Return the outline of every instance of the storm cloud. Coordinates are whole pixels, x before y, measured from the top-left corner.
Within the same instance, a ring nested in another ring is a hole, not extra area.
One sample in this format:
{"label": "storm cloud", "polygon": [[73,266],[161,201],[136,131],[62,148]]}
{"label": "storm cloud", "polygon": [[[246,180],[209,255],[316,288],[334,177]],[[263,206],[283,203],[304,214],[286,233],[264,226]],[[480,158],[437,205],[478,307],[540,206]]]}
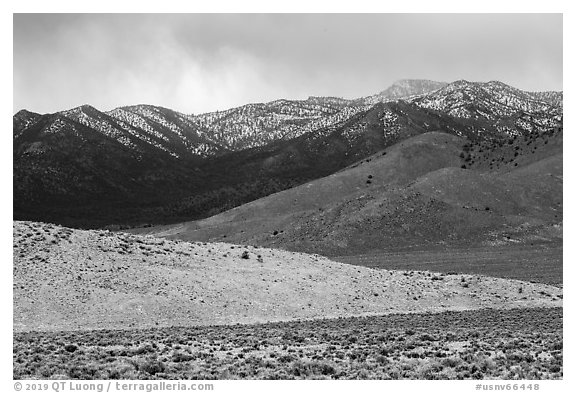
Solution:
{"label": "storm cloud", "polygon": [[280,98],[303,99],[311,95],[334,96],[352,98],[378,93],[400,78],[419,78],[450,82],[459,79],[474,81],[499,80],[525,90],[562,90],[562,14],[14,14],[14,112],[23,108],[42,113],[53,112],[88,103],[102,110],[109,110],[119,106],[144,103],[158,105],[189,113],[199,113],[230,108],[251,102],[262,102]]}

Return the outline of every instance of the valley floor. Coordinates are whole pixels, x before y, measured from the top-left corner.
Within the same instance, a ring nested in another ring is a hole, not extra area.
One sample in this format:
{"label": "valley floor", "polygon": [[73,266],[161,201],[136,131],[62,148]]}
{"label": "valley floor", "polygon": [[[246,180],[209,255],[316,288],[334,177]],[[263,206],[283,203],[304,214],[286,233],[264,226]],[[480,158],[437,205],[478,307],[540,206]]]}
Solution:
{"label": "valley floor", "polygon": [[374,252],[369,254],[333,257],[331,259],[343,263],[379,269],[426,270],[447,273],[452,272],[468,274],[479,274],[496,277],[543,283],[561,287],[563,280],[563,251],[562,244],[555,244],[529,245],[523,244],[494,247],[473,247],[469,248],[413,250]]}
{"label": "valley floor", "polygon": [[69,332],[29,332],[14,334],[13,379],[535,379],[563,379],[562,307],[506,310],[484,310],[430,314],[396,314],[383,316],[246,325],[119,330],[104,330]]}

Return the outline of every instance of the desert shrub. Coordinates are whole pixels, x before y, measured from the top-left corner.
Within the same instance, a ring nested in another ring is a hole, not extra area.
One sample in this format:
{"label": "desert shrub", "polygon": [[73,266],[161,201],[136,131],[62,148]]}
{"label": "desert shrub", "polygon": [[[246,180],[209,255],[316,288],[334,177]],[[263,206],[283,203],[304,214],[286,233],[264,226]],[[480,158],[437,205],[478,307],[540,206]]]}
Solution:
{"label": "desert shrub", "polygon": [[318,376],[327,376],[332,375],[336,373],[335,367],[331,364],[327,362],[319,361],[314,361],[310,362],[299,360],[297,360],[291,364],[290,371],[293,375],[297,377]]}
{"label": "desert shrub", "polygon": [[108,371],[108,379],[136,379],[135,374],[135,367],[131,364],[125,363],[116,364],[112,365]]}
{"label": "desert shrub", "polygon": [[443,368],[442,364],[440,364],[436,362],[431,362],[433,363],[428,364],[419,370],[417,372],[417,378],[420,379],[435,380],[440,379],[439,375]]}
{"label": "desert shrub", "polygon": [[194,359],[194,356],[192,355],[180,352],[175,352],[172,356],[172,361],[177,363],[182,362],[187,362]]}
{"label": "desert shrub", "polygon": [[69,367],[67,371],[68,376],[72,379],[84,379],[86,380],[99,379],[100,375],[99,374],[99,369],[97,365],[93,364],[86,364],[82,365],[74,365]]}
{"label": "desert shrub", "polygon": [[391,351],[392,352],[390,348],[388,347],[380,347],[377,352],[379,355],[386,356],[390,355]]}
{"label": "desert shrub", "polygon": [[550,349],[554,351],[557,350],[562,350],[563,348],[563,342],[561,341],[555,341],[550,347]]}
{"label": "desert shrub", "polygon": [[278,361],[281,363],[288,363],[293,361],[297,359],[293,356],[289,354],[285,354],[278,357]]}
{"label": "desert shrub", "polygon": [[433,336],[427,333],[424,333],[418,337],[419,340],[424,341],[436,341],[436,338]]}
{"label": "desert shrub", "polygon": [[139,369],[142,371],[147,373],[151,375],[154,375],[165,371],[166,368],[163,362],[155,359],[148,359],[140,365]]}
{"label": "desert shrub", "polygon": [[143,354],[156,352],[152,345],[148,344],[146,344],[132,350],[132,354],[137,355],[141,355]]}
{"label": "desert shrub", "polygon": [[441,364],[445,367],[454,368],[458,366],[462,363],[461,359],[452,356],[450,357],[443,358]]}
{"label": "desert shrub", "polygon": [[561,371],[561,367],[558,365],[552,365],[549,370],[550,370],[550,372],[556,373]]}
{"label": "desert shrub", "polygon": [[[13,349],[13,378],[18,379],[59,378],[68,379],[149,379],[156,378],[179,379],[233,379],[242,378],[275,379],[325,378],[340,379],[424,378],[428,379],[517,378],[523,376],[528,379],[562,378],[562,311],[542,310],[497,312],[487,311],[438,314],[438,316],[420,315],[381,318],[375,317],[243,326],[188,328],[170,328],[124,331],[15,334]],[[63,348],[67,343],[74,343],[80,348],[72,354]],[[464,349],[444,345],[459,340],[466,342]],[[263,358],[256,347],[267,348],[268,356]],[[145,349],[141,354],[150,353],[146,358],[135,355],[132,351]],[[349,337],[358,337],[357,343],[349,344]],[[195,353],[185,352],[188,346],[194,346]],[[52,344],[54,351],[48,350]]]}
{"label": "desert shrub", "polygon": [[336,369],[333,365],[326,362],[316,361],[315,361],[310,364],[311,369],[314,374],[327,375],[332,375],[336,373]]}

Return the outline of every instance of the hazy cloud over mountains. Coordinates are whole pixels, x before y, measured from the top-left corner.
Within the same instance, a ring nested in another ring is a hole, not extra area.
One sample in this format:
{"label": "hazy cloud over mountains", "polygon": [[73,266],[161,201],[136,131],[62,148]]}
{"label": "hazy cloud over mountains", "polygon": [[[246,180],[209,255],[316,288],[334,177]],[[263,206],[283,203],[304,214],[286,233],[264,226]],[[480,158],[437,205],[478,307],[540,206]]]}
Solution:
{"label": "hazy cloud over mountains", "polygon": [[57,15],[16,14],[14,20],[14,111],[24,108],[39,112],[52,112],[88,103],[105,110],[124,105],[143,103],[160,105],[188,113],[198,113],[280,98],[303,99],[310,95],[330,95],[352,98],[373,94],[401,78],[422,78],[445,81],[464,79],[476,81],[500,80],[524,90],[562,90],[562,14],[556,14],[325,14],[232,15],[228,14]]}

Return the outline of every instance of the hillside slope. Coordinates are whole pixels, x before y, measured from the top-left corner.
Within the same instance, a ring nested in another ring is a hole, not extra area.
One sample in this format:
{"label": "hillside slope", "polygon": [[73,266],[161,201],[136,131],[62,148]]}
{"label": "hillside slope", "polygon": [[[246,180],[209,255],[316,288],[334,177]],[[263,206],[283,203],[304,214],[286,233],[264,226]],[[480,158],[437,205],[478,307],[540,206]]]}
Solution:
{"label": "hillside slope", "polygon": [[378,314],[428,312],[490,308],[502,309],[524,307],[560,307],[562,303],[562,289],[546,285],[479,276],[376,270],[337,263],[319,256],[219,243],[190,243],[101,231],[84,231],[31,222],[14,222],[14,274],[14,331],[47,330],[80,330],[161,326],[226,324]]}
{"label": "hillside slope", "polygon": [[[411,246],[449,245],[472,246],[521,242],[557,242],[562,240],[562,131],[508,144],[498,145],[485,153],[479,145],[472,148],[461,139],[447,134],[429,133],[411,138],[330,176],[253,202],[205,220],[151,228],[140,231],[170,238],[209,241],[222,240],[284,248],[296,251],[316,252],[326,255],[346,255]],[[520,146],[522,142],[524,147],[511,151],[520,152],[499,169],[489,170],[482,163],[507,153],[508,146]],[[465,156],[476,148],[487,155],[471,163]],[[475,169],[462,169],[467,165],[480,165]],[[540,145],[537,155],[533,148]]]}
{"label": "hillside slope", "polygon": [[182,239],[191,239],[195,236],[187,237],[189,233],[198,229],[207,229],[220,225],[236,225],[227,230],[231,233],[253,233],[267,231],[272,232],[278,228],[278,222],[308,210],[322,210],[332,203],[340,202],[357,194],[361,195],[370,189],[405,184],[434,169],[460,165],[461,161],[459,154],[464,143],[463,139],[444,133],[430,132],[409,139],[334,174],[257,200],[204,220],[164,227],[154,227],[149,229],[135,230],[165,235],[169,233]]}

